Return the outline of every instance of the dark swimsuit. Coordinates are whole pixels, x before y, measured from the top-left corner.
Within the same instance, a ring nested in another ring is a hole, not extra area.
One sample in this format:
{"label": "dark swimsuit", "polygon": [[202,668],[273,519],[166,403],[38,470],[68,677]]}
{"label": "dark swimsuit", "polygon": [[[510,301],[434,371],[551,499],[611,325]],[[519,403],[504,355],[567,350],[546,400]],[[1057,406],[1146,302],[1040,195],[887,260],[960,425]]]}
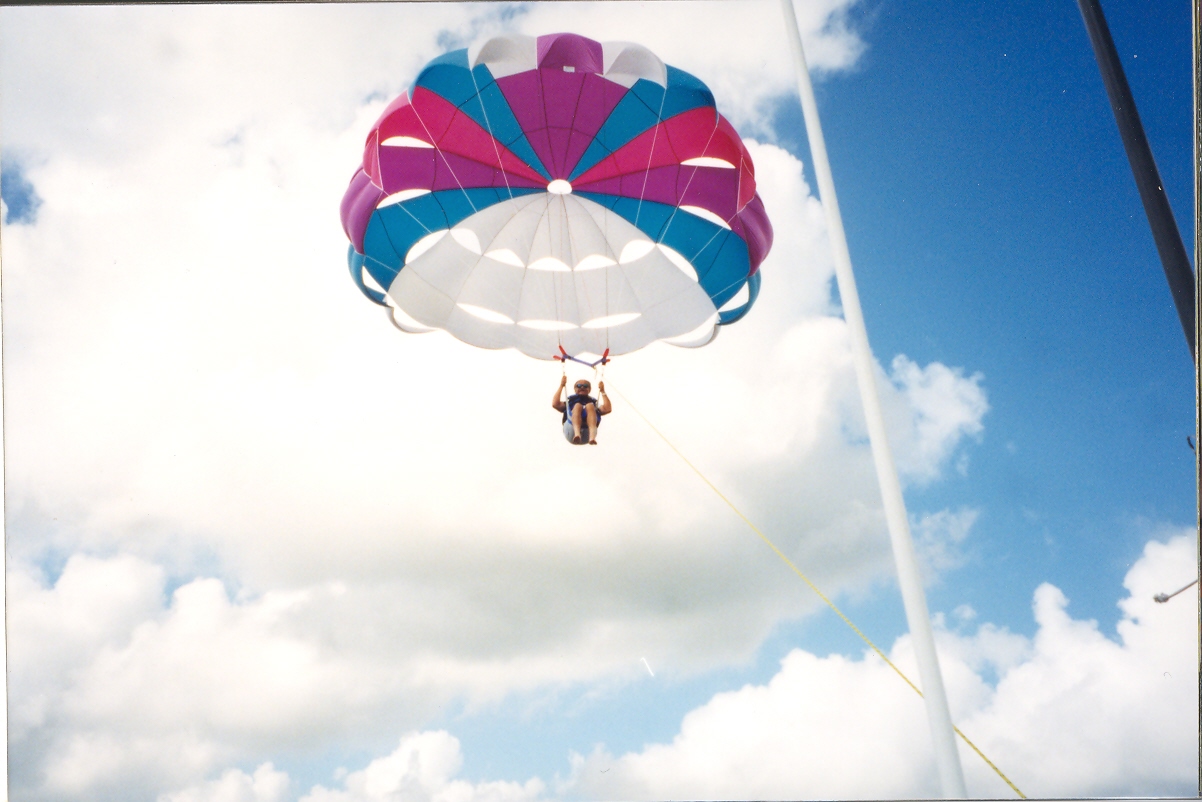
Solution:
{"label": "dark swimsuit", "polygon": [[[568,397],[567,402],[563,416],[564,423],[570,419],[573,407],[579,404],[587,404],[592,403],[596,409],[598,400],[588,395],[573,394]],[[587,427],[587,419],[584,415],[584,411],[582,411],[582,424]],[[600,416],[598,413],[598,426],[600,421]]]}

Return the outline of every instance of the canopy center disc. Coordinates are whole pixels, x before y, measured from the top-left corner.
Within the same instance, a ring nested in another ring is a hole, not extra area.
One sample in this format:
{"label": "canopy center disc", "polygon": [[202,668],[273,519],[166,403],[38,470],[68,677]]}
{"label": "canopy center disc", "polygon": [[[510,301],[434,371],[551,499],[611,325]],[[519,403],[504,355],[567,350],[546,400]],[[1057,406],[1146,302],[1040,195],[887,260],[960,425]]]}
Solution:
{"label": "canopy center disc", "polygon": [[554,179],[547,186],[547,191],[552,194],[565,195],[572,193],[572,186],[567,180],[561,179]]}

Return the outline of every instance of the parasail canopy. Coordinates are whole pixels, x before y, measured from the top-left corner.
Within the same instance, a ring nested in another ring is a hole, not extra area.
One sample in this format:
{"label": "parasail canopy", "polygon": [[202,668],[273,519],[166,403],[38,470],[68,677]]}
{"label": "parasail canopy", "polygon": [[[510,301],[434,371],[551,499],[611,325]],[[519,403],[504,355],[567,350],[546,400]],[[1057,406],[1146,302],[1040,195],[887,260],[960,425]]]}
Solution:
{"label": "parasail canopy", "polygon": [[710,342],[720,326],[738,321],[753,305],[761,282],[757,271],[772,243],[772,229],[756,189],[752,161],[736,131],[717,111],[709,89],[694,76],[666,64],[641,45],[619,42],[600,43],[573,34],[496,36],[477,48],[449,52],[426,65],[410,89],[387,107],[368,135],[363,158],[341,203],[342,223],[351,243],[348,256],[351,273],[361,290],[375,302],[390,307],[395,325],[408,332],[443,329],[464,342],[486,348],[515,348],[535,358],[552,359],[561,347],[571,354],[626,354],[659,339],[690,347]]}

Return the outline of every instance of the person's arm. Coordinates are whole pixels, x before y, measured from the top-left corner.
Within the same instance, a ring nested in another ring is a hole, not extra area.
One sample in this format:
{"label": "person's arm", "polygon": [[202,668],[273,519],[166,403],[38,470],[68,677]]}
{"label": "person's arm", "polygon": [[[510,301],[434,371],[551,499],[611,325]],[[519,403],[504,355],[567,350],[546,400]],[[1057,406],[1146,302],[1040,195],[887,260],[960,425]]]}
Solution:
{"label": "person's arm", "polygon": [[567,376],[565,375],[561,377],[561,381],[558,388],[555,393],[552,403],[552,407],[559,412],[563,412],[565,409],[565,404],[562,398],[562,394],[567,382]]}
{"label": "person's arm", "polygon": [[605,391],[603,381],[599,381],[598,388],[601,398],[601,402],[598,408],[599,415],[604,415],[609,414],[612,410],[611,403]]}

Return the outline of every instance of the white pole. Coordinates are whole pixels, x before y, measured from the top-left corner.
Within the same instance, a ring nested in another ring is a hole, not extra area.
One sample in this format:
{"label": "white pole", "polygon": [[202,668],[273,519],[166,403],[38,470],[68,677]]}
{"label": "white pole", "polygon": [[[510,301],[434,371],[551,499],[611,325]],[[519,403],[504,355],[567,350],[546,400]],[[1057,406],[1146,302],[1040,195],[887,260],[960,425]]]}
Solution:
{"label": "white pole", "polygon": [[792,46],[806,130],[833,251],[837,283],[850,338],[861,397],[908,624],[916,655],[921,685],[931,731],[943,796],[947,798],[966,798],[967,794],[932,632],[929,614],[910,531],[902,492],[888,441],[874,374],[874,365],[854,278],[849,251],[837,203],[833,179],[818,116],[818,112],[792,0],[782,0],[787,30]]}

